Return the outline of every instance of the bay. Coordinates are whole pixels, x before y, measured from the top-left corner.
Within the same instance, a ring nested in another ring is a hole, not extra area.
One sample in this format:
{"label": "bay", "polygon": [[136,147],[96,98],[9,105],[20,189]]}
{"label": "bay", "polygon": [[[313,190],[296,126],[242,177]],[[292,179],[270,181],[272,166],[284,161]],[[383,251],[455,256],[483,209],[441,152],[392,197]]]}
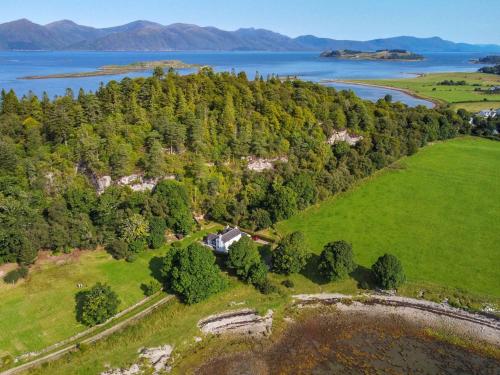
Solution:
{"label": "bay", "polygon": [[[139,61],[172,60],[180,60],[187,63],[211,66],[216,71],[245,71],[251,80],[257,72],[265,77],[272,74],[283,76],[296,76],[302,79],[317,82],[330,79],[348,79],[393,78],[407,77],[419,73],[448,72],[470,72],[478,70],[478,65],[470,63],[470,59],[480,57],[485,54],[471,53],[427,53],[423,61],[406,62],[396,61],[360,61],[320,58],[318,52],[128,52],[42,51],[38,52],[24,51],[7,52],[0,53],[0,88],[7,90],[13,89],[18,95],[25,95],[31,92],[37,95],[47,92],[49,96],[63,95],[68,87],[77,93],[80,88],[95,91],[103,83],[113,80],[120,80],[127,76],[132,77],[148,76],[150,72],[131,73],[113,76],[87,77],[59,79],[25,80],[19,77],[34,75],[43,75],[92,71],[104,65],[124,65]],[[327,84],[340,89],[350,89],[363,98],[370,100],[376,100],[390,93],[396,101],[401,101],[412,106],[423,104],[431,107],[431,103],[394,90],[349,85],[338,83]],[[181,74],[192,72],[192,70],[184,70]]]}

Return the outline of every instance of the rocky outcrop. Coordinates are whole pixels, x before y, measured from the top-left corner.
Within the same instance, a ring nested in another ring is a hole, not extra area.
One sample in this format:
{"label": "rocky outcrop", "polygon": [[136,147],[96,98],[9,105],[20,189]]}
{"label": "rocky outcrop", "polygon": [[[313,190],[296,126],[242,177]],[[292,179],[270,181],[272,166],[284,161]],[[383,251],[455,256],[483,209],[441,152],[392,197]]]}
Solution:
{"label": "rocky outcrop", "polygon": [[[155,375],[167,372],[170,372],[171,368],[168,364],[170,358],[174,347],[167,345],[158,347],[152,348],[145,348],[140,350],[139,361],[128,368],[124,369],[111,369],[100,374],[103,375],[133,375],[146,373]],[[141,360],[146,358],[146,361]]]}
{"label": "rocky outcrop", "polygon": [[94,185],[98,194],[102,194],[107,188],[111,186],[112,182],[112,181],[111,177],[106,175],[107,176],[100,176],[102,177],[94,176],[93,177],[92,181]]}
{"label": "rocky outcrop", "polygon": [[232,311],[210,316],[198,322],[198,326],[203,333],[208,334],[243,334],[253,336],[265,336],[271,334],[273,311],[271,310],[268,311],[265,316],[258,315],[255,310],[249,309],[242,309],[240,310]]}
{"label": "rocky outcrop", "polygon": [[268,158],[270,159],[262,158],[258,158],[250,156],[242,159],[246,160],[248,163],[247,168],[252,171],[258,172],[262,172],[266,170],[270,170],[274,168],[274,164],[278,162],[282,162],[284,163],[288,162],[288,158],[286,157]]}
{"label": "rocky outcrop", "polygon": [[134,191],[141,191],[141,192],[154,190],[153,189],[160,181],[168,179],[175,179],[175,175],[170,175],[160,178],[146,178],[140,174],[133,174],[128,176],[124,176],[115,181],[114,182],[110,176],[103,176],[99,177],[95,175],[92,175],[91,178],[93,184],[98,194],[102,194],[107,188],[113,185],[122,186],[128,186]]}
{"label": "rocky outcrop", "polygon": [[333,145],[339,142],[345,142],[352,146],[356,145],[357,143],[363,139],[363,137],[350,134],[348,132],[345,128],[344,130],[334,131],[330,138],[327,140],[328,144]]}

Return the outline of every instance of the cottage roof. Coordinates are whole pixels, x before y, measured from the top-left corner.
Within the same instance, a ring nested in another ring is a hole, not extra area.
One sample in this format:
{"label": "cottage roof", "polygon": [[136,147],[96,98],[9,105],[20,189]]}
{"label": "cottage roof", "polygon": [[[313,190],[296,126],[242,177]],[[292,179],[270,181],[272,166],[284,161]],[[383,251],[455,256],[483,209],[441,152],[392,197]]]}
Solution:
{"label": "cottage roof", "polygon": [[221,234],[221,239],[223,242],[227,242],[233,239],[242,234],[242,233],[239,228],[235,227],[233,228],[227,227]]}
{"label": "cottage roof", "polygon": [[213,241],[217,238],[217,235],[215,234],[208,234],[206,238],[207,242],[209,242],[209,243]]}

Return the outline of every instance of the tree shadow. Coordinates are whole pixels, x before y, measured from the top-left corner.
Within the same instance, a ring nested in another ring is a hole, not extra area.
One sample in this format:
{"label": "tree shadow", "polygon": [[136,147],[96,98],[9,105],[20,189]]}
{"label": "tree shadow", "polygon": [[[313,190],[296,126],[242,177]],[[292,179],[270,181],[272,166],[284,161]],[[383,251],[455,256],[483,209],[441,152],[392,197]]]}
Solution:
{"label": "tree shadow", "polygon": [[164,282],[164,278],[163,278],[161,270],[163,265],[163,259],[164,258],[155,256],[150,260],[149,264],[149,268],[151,272],[151,276],[158,281],[162,283]]}
{"label": "tree shadow", "polygon": [[357,281],[357,288],[368,290],[369,289],[374,289],[376,285],[372,274],[371,269],[360,265],[353,271],[348,275]]}
{"label": "tree shadow", "polygon": [[88,293],[88,291],[84,290],[80,291],[75,294],[75,317],[78,322],[82,322],[83,309],[83,305],[86,297]]}
{"label": "tree shadow", "polygon": [[267,244],[269,245],[262,245],[258,247],[258,250],[260,254],[262,260],[270,269],[272,266],[272,250],[271,245]]}
{"label": "tree shadow", "polygon": [[320,260],[320,256],[316,254],[311,254],[305,267],[301,272],[302,275],[310,280],[315,283],[321,285],[328,283],[328,282],[325,278],[321,276],[318,270],[319,260]]}

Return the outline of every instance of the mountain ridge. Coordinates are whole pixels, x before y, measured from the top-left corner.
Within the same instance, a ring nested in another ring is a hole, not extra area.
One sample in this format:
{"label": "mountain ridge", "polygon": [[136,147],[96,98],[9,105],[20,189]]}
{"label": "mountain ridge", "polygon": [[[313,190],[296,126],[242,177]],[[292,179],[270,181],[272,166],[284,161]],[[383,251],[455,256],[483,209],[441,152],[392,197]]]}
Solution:
{"label": "mountain ridge", "polygon": [[305,35],[294,38],[269,30],[258,28],[240,28],[231,32],[210,26],[206,27],[183,23],[165,25],[145,20],[139,20],[113,27],[97,28],[81,25],[69,20],[59,20],[42,26],[25,18],[0,24],[0,50],[77,50],[100,51],[167,51],[190,50],[239,51],[249,50],[262,51],[317,51],[351,49],[367,51],[375,51],[381,49],[404,49],[416,52],[500,52],[500,45],[457,43],[445,40],[439,37],[422,38],[411,36],[400,36],[363,41],[323,38],[312,35]]}

